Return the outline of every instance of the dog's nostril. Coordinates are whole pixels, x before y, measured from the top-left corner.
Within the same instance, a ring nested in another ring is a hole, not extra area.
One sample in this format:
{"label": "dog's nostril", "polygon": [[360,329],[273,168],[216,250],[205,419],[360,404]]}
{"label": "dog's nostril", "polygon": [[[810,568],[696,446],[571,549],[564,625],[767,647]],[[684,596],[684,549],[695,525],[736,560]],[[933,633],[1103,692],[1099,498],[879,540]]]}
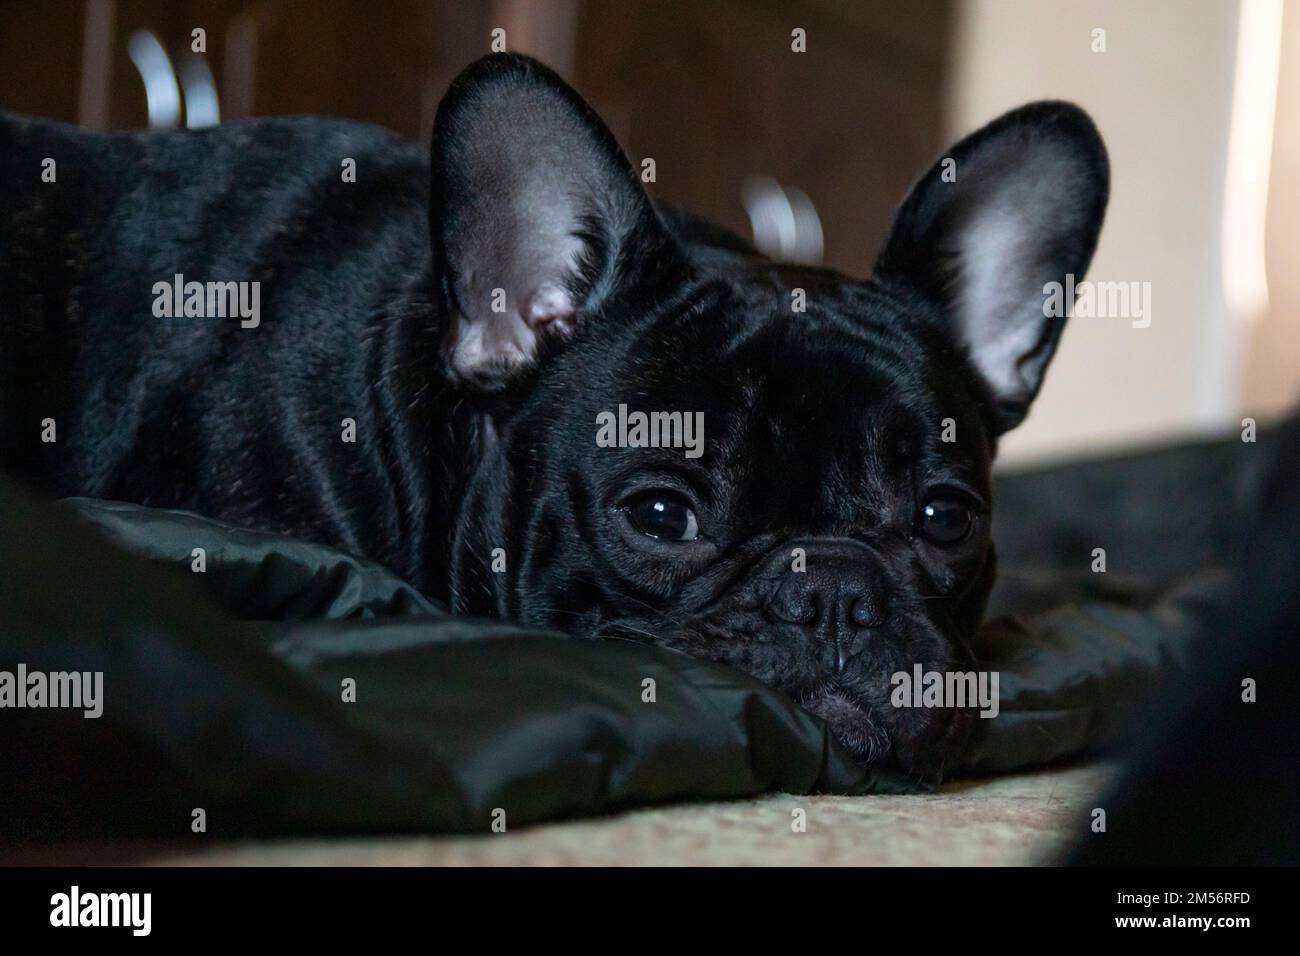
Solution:
{"label": "dog's nostril", "polygon": [[786,580],[774,593],[767,604],[768,611],[779,620],[786,623],[804,625],[814,623],[819,618],[819,607],[816,593],[808,591]]}
{"label": "dog's nostril", "polygon": [[863,596],[858,598],[853,602],[850,613],[851,620],[857,626],[867,628],[873,628],[881,626],[885,620],[879,602],[868,596]]}
{"label": "dog's nostril", "polygon": [[815,623],[819,616],[815,602],[810,600],[806,600],[795,603],[777,603],[771,608],[774,615],[784,622],[803,625]]}

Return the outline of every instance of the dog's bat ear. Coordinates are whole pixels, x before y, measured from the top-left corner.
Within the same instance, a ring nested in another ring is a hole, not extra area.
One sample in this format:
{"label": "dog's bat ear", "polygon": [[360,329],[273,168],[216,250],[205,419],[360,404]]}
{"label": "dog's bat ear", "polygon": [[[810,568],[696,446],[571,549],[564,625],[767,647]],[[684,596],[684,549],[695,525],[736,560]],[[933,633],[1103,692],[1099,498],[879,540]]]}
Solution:
{"label": "dog's bat ear", "polygon": [[685,269],[685,262],[612,134],[586,102],[553,72],[532,59],[516,54],[496,54],[472,63],[453,83],[438,110],[432,139],[430,217],[434,275],[441,278],[446,320],[441,350],[452,376],[482,391],[500,388],[538,361],[544,341],[571,336],[580,325],[613,308],[617,299]]}
{"label": "dog's bat ear", "polygon": [[1109,166],[1103,142],[1086,112],[1066,102],[1039,102],[1012,111],[958,143],[917,182],[901,206],[877,264],[874,277],[882,283],[904,283],[920,291],[940,308],[992,394],[994,422],[1002,432],[1022,421],[1039,388],[1065,323],[1065,309],[1051,307],[1061,301],[1052,290],[1073,287],[1065,278],[1082,279],[1095,249],[1109,193]]}

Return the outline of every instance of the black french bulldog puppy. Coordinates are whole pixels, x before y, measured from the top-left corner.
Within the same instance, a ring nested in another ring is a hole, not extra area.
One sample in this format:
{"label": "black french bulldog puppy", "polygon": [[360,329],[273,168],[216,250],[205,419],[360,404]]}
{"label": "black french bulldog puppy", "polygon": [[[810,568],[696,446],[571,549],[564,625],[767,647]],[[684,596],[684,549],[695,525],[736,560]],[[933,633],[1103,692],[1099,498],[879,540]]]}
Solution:
{"label": "black french bulldog puppy", "polygon": [[[473,64],[452,86],[438,113],[430,158],[373,127],[320,119],[264,120],[202,131],[98,135],[10,116],[0,126],[0,464],[53,495],[85,495],[166,506],[340,546],[382,563],[462,613],[500,616],[583,635],[643,639],[730,664],[796,697],[859,755],[934,776],[961,724],[950,710],[892,708],[890,674],[962,667],[994,576],[988,473],[999,435],[1024,418],[1058,342],[1064,319],[1045,317],[1045,284],[1086,271],[1109,192],[1107,158],[1095,128],[1079,108],[1053,101],[1017,109],[958,144],[910,192],[869,280],[768,261],[735,236],[652,202],[608,130],[581,98],[545,67],[518,55],[495,55]],[[704,426],[702,447],[605,447],[596,441],[603,414],[677,411]],[[250,283],[228,294],[186,283]]]}

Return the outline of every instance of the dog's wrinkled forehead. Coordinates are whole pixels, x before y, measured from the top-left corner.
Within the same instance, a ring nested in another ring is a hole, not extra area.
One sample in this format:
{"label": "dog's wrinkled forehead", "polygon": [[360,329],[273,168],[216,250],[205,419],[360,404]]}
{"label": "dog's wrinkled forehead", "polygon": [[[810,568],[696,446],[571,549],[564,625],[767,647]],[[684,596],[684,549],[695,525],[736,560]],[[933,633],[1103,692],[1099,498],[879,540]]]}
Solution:
{"label": "dog's wrinkled forehead", "polygon": [[[818,494],[834,497],[900,479],[903,467],[924,468],[932,458],[979,471],[986,442],[956,355],[939,348],[932,361],[922,360],[934,347],[906,307],[868,284],[812,270],[776,270],[769,267],[752,275],[740,270],[730,276],[717,276],[678,307],[666,310],[622,339],[617,387],[598,398],[605,406],[701,414],[705,431],[705,453],[698,464],[713,470],[740,470],[762,462],[764,478],[784,485],[819,484]],[[639,449],[643,461],[672,460],[673,449]]]}

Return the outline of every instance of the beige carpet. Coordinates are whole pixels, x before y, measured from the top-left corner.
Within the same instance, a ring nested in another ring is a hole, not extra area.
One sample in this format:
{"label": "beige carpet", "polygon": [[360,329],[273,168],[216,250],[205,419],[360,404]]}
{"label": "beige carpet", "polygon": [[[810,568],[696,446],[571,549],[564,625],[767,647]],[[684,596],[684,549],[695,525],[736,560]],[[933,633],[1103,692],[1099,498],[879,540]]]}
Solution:
{"label": "beige carpet", "polygon": [[[1112,775],[1112,766],[1091,765],[946,785],[935,795],[846,797],[773,795],[735,802],[678,805],[635,811],[604,818],[531,827],[496,835],[437,838],[326,839],[233,845],[196,854],[158,858],[151,863],[223,865],[1019,865],[1051,862],[1076,837],[1093,802]],[[807,829],[795,833],[796,810],[803,810]]]}

